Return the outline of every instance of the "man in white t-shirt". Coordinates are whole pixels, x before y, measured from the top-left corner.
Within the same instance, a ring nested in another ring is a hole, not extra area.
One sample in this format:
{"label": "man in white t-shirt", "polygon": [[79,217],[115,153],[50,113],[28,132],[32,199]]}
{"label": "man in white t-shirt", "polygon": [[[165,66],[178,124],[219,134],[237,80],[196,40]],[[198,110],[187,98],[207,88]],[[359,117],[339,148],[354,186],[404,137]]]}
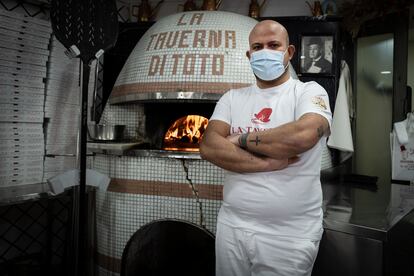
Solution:
{"label": "man in white t-shirt", "polygon": [[219,101],[210,120],[200,148],[200,153],[203,158],[228,171],[224,182],[223,202],[217,221],[216,246],[216,276],[273,275],[310,275],[317,254],[322,233],[322,196],[320,177],[321,150],[329,134],[331,115],[327,93],[321,86],[314,82],[304,83],[291,78],[287,68],[296,48],[290,44],[286,29],[276,21],[266,20],[257,24],[250,33],[249,40],[250,49],[246,53],[257,80],[256,84],[246,88],[228,91]]}

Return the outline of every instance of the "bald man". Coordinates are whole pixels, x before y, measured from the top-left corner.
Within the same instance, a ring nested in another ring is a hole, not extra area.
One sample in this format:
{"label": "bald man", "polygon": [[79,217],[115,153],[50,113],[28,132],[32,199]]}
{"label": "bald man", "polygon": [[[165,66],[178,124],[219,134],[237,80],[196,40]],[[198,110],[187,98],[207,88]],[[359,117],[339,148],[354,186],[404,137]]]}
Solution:
{"label": "bald man", "polygon": [[216,244],[216,276],[273,275],[310,275],[317,254],[322,233],[322,195],[320,181],[321,150],[329,133],[331,118],[328,96],[325,90],[315,82],[304,83],[290,77],[288,65],[295,52],[295,47],[289,44],[288,31],[280,24],[268,19],[257,24],[250,33],[249,40],[250,47],[246,54],[256,78],[256,83],[246,88],[231,90],[224,94],[218,102],[209,123],[200,148],[201,157],[226,170],[222,204],[217,221]]}

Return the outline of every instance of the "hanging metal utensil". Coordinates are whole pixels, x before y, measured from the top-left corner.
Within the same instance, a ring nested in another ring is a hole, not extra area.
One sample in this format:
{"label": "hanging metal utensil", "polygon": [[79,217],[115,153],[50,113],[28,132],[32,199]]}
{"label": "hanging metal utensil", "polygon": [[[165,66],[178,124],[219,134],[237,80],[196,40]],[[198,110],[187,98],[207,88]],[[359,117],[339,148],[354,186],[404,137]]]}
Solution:
{"label": "hanging metal utensil", "polygon": [[91,62],[116,44],[118,32],[118,20],[116,4],[115,0],[52,0],[50,13],[53,32],[57,39],[68,49],[68,53],[73,57],[79,57],[82,62],[82,84],[80,138],[80,148],[79,153],[80,163],[79,196],[78,217],[78,231],[75,245],[78,249],[74,267],[74,275],[82,276],[86,274],[86,260],[85,255],[87,251],[86,244],[87,209],[86,192],[86,147],[87,139],[88,87]]}

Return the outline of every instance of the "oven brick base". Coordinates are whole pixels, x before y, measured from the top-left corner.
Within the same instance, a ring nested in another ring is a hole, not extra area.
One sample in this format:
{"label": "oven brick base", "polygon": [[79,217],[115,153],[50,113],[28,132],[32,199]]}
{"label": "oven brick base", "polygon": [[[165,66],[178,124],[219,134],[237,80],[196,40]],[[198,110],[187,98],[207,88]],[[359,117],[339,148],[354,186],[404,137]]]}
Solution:
{"label": "oven brick base", "polygon": [[[93,169],[105,174],[112,179],[107,191],[97,191],[96,202],[97,248],[98,263],[100,275],[118,275],[120,271],[120,262],[123,250],[130,237],[142,226],[154,220],[167,218],[174,219],[180,219],[199,224],[201,220],[200,211],[200,201],[203,215],[203,223],[209,231],[215,234],[216,226],[216,219],[222,200],[222,185],[224,178],[224,171],[206,161],[197,159],[183,159],[152,157],[138,157],[103,155],[95,155],[93,162]],[[191,182],[198,193],[199,202],[193,192],[190,183]]]}

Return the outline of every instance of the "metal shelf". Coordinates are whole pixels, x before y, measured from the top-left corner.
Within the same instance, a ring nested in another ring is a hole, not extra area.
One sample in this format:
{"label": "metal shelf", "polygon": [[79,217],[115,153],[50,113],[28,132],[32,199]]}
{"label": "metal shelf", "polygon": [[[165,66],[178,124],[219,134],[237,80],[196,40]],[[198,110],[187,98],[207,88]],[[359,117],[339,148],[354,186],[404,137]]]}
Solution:
{"label": "metal shelf", "polygon": [[6,187],[0,187],[0,206],[8,205],[17,204],[29,201],[33,201],[38,200],[44,198],[50,198],[54,196],[51,192],[49,185],[46,183],[37,183],[33,184],[29,184],[16,186]]}

